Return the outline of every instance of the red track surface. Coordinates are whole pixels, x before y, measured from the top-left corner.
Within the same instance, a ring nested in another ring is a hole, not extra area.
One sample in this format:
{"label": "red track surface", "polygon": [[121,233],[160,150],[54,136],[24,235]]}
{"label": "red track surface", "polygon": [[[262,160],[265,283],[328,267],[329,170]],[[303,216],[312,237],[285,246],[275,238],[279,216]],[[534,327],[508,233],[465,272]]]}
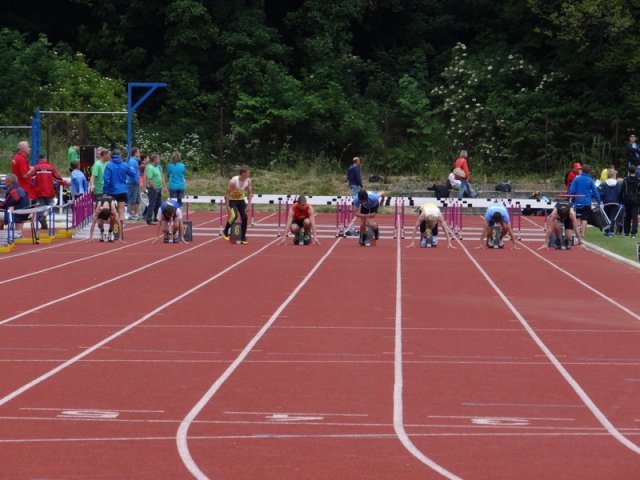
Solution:
{"label": "red track surface", "polygon": [[[584,250],[538,252],[530,241],[518,250],[476,250],[477,239],[469,237],[455,249],[406,249],[407,240],[382,239],[375,248],[360,248],[353,239],[322,239],[322,247],[276,246],[273,237],[251,237],[249,246],[230,245],[217,237],[198,237],[190,246],[149,243],[155,227],[129,228],[126,245],[67,241],[48,248],[24,246],[0,258],[5,280],[37,273],[5,283],[0,331],[0,479],[70,478],[355,479],[640,479],[640,299],[635,288],[639,271]],[[193,223],[217,227],[217,216],[198,213]],[[478,217],[464,223],[479,225]]]}

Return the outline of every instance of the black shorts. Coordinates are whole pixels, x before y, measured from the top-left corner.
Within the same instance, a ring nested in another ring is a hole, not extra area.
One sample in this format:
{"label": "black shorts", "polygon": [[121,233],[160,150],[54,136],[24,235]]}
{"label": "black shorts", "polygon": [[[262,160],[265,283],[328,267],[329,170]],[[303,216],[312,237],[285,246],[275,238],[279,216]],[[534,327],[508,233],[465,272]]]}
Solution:
{"label": "black shorts", "polygon": [[574,209],[575,209],[576,217],[581,220],[589,222],[592,222],[593,219],[592,216],[593,215],[590,206],[575,206]]}
{"label": "black shorts", "polygon": [[302,218],[304,219],[293,219],[292,224],[298,225],[299,228],[303,228],[304,224],[304,220],[306,220],[306,218]]}
{"label": "black shorts", "polygon": [[564,226],[565,230],[573,230],[573,225],[572,221],[570,217],[567,217],[567,218],[563,220],[559,218],[558,219],[562,224]]}
{"label": "black shorts", "polygon": [[373,213],[377,214],[378,212],[378,206],[380,205],[374,205],[376,206],[369,208],[365,208],[362,204],[360,207],[360,213],[363,214],[373,214]]}
{"label": "black shorts", "polygon": [[128,199],[128,194],[126,193],[122,193],[118,194],[112,194],[111,197],[119,203],[124,202],[122,203],[126,203]]}

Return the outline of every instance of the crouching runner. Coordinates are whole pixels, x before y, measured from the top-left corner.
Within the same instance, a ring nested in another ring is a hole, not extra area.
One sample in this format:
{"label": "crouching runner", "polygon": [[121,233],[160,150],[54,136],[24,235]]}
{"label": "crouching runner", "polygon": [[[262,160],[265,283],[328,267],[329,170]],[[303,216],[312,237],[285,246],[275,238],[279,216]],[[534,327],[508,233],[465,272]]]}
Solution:
{"label": "crouching runner", "polygon": [[[575,210],[568,203],[558,202],[547,219],[547,229],[544,244],[538,250],[550,247],[550,240],[552,233],[555,238],[553,246],[556,249],[570,249],[573,243],[573,235],[575,234],[581,246],[583,243],[581,230],[577,228],[577,216]],[[564,239],[562,235],[562,227],[564,227]]]}
{"label": "crouching runner", "polygon": [[429,242],[431,247],[437,245],[437,236],[439,232],[439,227],[444,233],[448,243],[447,248],[456,248],[451,242],[452,234],[446,223],[440,210],[434,203],[425,203],[416,209],[418,216],[413,230],[413,234],[411,242],[406,248],[411,248],[415,247],[416,233],[419,228],[421,235],[421,246],[430,246],[426,243]]}
{"label": "crouching runner", "polygon": [[172,232],[173,238],[173,243],[181,243],[186,244],[183,233],[182,213],[177,201],[173,199],[170,199],[162,203],[158,211],[158,222],[157,226],[156,237],[152,243],[158,243],[161,231],[164,234],[163,239],[164,243],[170,243],[169,234],[169,227],[172,222],[173,224]]}
{"label": "crouching runner", "polygon": [[[112,196],[105,195],[97,199],[91,226],[90,229],[89,241],[93,241],[93,235],[96,224],[97,224],[100,231],[100,242],[110,242],[114,241],[114,230],[116,226],[120,229],[122,228],[122,224],[117,207],[118,203]],[[105,222],[109,227],[107,234],[105,234]],[[124,243],[120,236],[118,241]]]}
{"label": "crouching runner", "polygon": [[512,242],[512,249],[518,249],[514,233],[510,221],[507,209],[503,204],[495,204],[488,207],[484,215],[485,223],[483,227],[480,239],[481,243],[477,248],[487,248],[486,242],[491,236],[496,225],[500,227],[500,237],[497,239],[499,248],[503,248],[504,244],[503,241],[504,237],[508,234]]}
{"label": "crouching runner", "polygon": [[305,196],[300,195],[290,208],[287,221],[285,234],[279,244],[280,245],[284,244],[290,231],[293,235],[294,239],[294,244],[298,245],[300,240],[299,235],[302,229],[305,239],[303,241],[305,245],[309,244],[310,240],[306,240],[306,236],[310,235],[316,245],[320,245],[317,235],[315,221],[315,213],[313,207],[308,204]]}

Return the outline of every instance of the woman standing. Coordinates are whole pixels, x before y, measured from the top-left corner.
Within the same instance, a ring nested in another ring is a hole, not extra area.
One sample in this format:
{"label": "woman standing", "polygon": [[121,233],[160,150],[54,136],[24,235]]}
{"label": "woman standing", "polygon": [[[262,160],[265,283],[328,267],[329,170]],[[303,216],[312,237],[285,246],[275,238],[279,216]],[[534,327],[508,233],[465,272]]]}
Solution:
{"label": "woman standing", "polygon": [[185,165],[182,161],[179,152],[174,152],[171,156],[169,165],[167,169],[169,197],[176,200],[181,208],[182,205],[182,199],[184,196],[186,187],[185,174]]}

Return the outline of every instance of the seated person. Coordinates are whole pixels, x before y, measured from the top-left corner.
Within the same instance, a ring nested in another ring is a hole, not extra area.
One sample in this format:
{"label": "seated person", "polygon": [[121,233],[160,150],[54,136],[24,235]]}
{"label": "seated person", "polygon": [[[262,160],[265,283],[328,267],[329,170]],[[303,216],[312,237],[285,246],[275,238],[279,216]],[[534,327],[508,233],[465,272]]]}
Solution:
{"label": "seated person", "polygon": [[500,237],[498,240],[498,244],[499,248],[504,247],[503,238],[508,234],[512,242],[512,249],[518,249],[514,234],[511,226],[507,208],[502,204],[495,204],[488,207],[485,213],[484,218],[486,223],[483,227],[480,240],[481,240],[481,245],[475,248],[487,248],[485,243],[492,233],[493,228],[497,225],[501,227]]}
{"label": "seated person", "polygon": [[561,249],[563,245],[561,242],[561,225],[564,225],[564,247],[570,250],[572,243],[572,237],[575,232],[578,239],[578,244],[583,245],[581,230],[577,228],[577,217],[574,209],[568,203],[558,202],[547,219],[547,226],[544,244],[538,249],[548,248],[550,239],[552,232],[555,236],[555,243],[554,248]]}
{"label": "seated person", "polygon": [[[114,228],[117,224],[119,228],[122,228],[122,224],[119,215],[116,200],[107,195],[105,195],[97,199],[91,226],[90,229],[89,241],[93,241],[93,235],[96,223],[100,231],[100,243],[105,241],[112,242],[113,240],[113,236]],[[105,238],[104,226],[106,222],[109,226],[108,234]],[[120,236],[119,241],[124,243]]]}
{"label": "seated person", "polygon": [[429,203],[425,203],[416,209],[418,216],[413,231],[412,242],[406,247],[409,248],[415,247],[415,242],[416,234],[418,227],[423,236],[428,229],[431,230],[432,242],[432,246],[437,244],[438,227],[440,227],[445,233],[448,243],[448,248],[456,248],[451,242],[452,234],[446,223],[440,210],[435,204]]}
{"label": "seated person", "polygon": [[172,234],[173,236],[173,243],[180,243],[187,244],[182,234],[183,230],[182,216],[181,209],[177,201],[173,199],[169,199],[161,204],[158,210],[158,222],[157,226],[156,237],[152,243],[156,243],[159,239],[161,230],[164,234],[163,239],[164,243],[169,243],[169,224],[173,222]]}
{"label": "seated person", "polygon": [[385,191],[377,192],[366,191],[365,189],[361,189],[358,193],[354,200],[353,205],[360,208],[355,212],[355,216],[359,218],[360,233],[360,237],[359,241],[360,245],[365,245],[365,242],[367,234],[367,227],[371,227],[374,231],[375,239],[378,240],[379,236],[379,231],[377,223],[374,220],[378,212],[379,205],[383,203],[385,195]]}
{"label": "seated person", "polygon": [[[5,200],[0,202],[0,208],[5,210],[4,215],[0,217],[0,229],[4,229],[4,225],[9,223],[9,210],[20,209],[25,209],[30,207],[30,202],[27,194],[23,188],[19,186],[17,178],[15,174],[7,174],[5,179],[6,191]],[[29,214],[13,214],[13,221],[16,226],[17,227],[21,228],[23,223],[29,219]]]}
{"label": "seated person", "polygon": [[[279,244],[280,245],[284,244],[290,230],[294,237],[294,244],[299,245],[299,233],[301,228],[305,233],[310,234],[316,244],[320,245],[316,232],[315,219],[315,213],[313,207],[308,204],[305,196],[300,195],[291,207],[289,211],[285,229],[285,234]],[[310,242],[304,240],[305,245]]]}

